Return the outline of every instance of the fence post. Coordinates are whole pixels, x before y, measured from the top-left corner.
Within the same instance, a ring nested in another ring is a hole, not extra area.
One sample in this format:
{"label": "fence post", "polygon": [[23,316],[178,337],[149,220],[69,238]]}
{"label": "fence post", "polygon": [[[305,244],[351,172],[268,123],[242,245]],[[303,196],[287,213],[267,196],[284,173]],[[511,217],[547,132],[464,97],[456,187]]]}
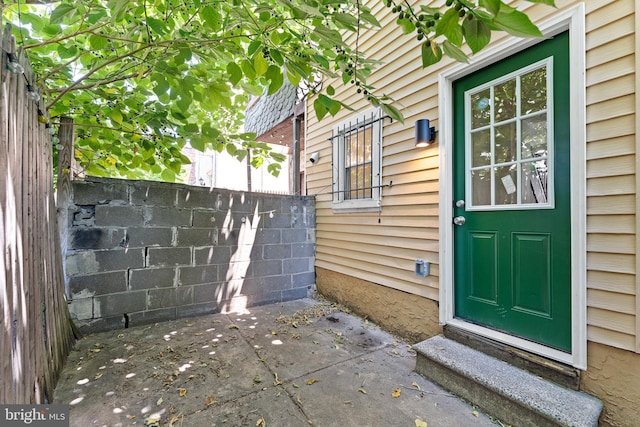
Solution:
{"label": "fence post", "polygon": [[[71,183],[73,176],[77,169],[74,153],[74,126],[73,119],[66,117],[61,117],[58,132],[59,141],[58,146],[57,187],[57,204],[58,226],[59,231],[63,271],[65,271],[64,267],[68,241],[69,219],[69,209],[72,199],[72,187]],[[64,276],[65,286],[65,294],[70,297],[67,278],[65,272]]]}

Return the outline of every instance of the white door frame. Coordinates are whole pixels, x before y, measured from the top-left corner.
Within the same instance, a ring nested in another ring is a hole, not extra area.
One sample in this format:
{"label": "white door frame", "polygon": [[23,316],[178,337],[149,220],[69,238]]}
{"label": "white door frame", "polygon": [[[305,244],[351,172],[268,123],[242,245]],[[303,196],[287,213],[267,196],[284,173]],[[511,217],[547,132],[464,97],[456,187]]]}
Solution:
{"label": "white door frame", "polygon": [[587,337],[586,304],[586,119],[585,44],[585,8],[582,2],[575,7],[555,13],[553,17],[538,26],[547,37],[569,30],[570,66],[570,114],[571,126],[570,145],[571,167],[571,294],[572,349],[570,354],[520,338],[454,318],[453,215],[453,82],[463,77],[537,43],[537,39],[509,38],[472,57],[469,64],[459,64],[439,74],[439,93],[440,193],[439,221],[440,229],[440,284],[439,295],[441,324],[449,324],[560,362],[568,364],[580,369],[586,369]]}

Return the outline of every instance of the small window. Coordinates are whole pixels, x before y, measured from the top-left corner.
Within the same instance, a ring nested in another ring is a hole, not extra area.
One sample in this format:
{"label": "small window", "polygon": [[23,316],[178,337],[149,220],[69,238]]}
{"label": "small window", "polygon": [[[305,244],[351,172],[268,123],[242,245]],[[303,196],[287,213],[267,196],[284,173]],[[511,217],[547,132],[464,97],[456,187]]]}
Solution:
{"label": "small window", "polygon": [[365,111],[344,121],[333,128],[332,136],[333,156],[333,210],[343,212],[356,211],[380,211],[381,193],[380,189],[381,181],[382,123],[381,110],[376,108]]}

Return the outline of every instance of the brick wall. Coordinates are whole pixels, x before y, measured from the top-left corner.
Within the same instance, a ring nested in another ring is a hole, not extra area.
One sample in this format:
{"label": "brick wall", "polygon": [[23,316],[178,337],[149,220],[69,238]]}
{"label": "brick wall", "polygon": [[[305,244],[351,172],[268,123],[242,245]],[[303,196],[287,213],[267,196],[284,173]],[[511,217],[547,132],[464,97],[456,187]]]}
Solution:
{"label": "brick wall", "polygon": [[313,197],[253,193],[153,182],[89,178],[73,183],[73,201],[69,214],[69,241],[65,259],[70,311],[82,332],[93,332],[209,313],[241,310],[246,307],[301,298],[314,286],[315,214]]}

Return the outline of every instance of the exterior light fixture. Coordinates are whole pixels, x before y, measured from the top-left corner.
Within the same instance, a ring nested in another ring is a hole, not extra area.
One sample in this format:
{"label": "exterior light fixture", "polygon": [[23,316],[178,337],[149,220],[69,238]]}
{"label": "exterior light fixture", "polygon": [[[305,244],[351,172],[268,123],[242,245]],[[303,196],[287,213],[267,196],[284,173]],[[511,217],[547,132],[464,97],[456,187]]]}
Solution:
{"label": "exterior light fixture", "polygon": [[39,92],[29,83],[27,83],[27,96],[30,100],[35,101],[39,101],[41,97]]}
{"label": "exterior light fixture", "polygon": [[14,74],[23,74],[24,72],[24,68],[19,62],[16,55],[12,53],[7,52],[7,64],[6,66],[9,71]]}
{"label": "exterior light fixture", "polygon": [[415,147],[425,147],[435,142],[435,136],[436,132],[435,127],[430,127],[430,121],[427,119],[420,119],[415,122]]}

